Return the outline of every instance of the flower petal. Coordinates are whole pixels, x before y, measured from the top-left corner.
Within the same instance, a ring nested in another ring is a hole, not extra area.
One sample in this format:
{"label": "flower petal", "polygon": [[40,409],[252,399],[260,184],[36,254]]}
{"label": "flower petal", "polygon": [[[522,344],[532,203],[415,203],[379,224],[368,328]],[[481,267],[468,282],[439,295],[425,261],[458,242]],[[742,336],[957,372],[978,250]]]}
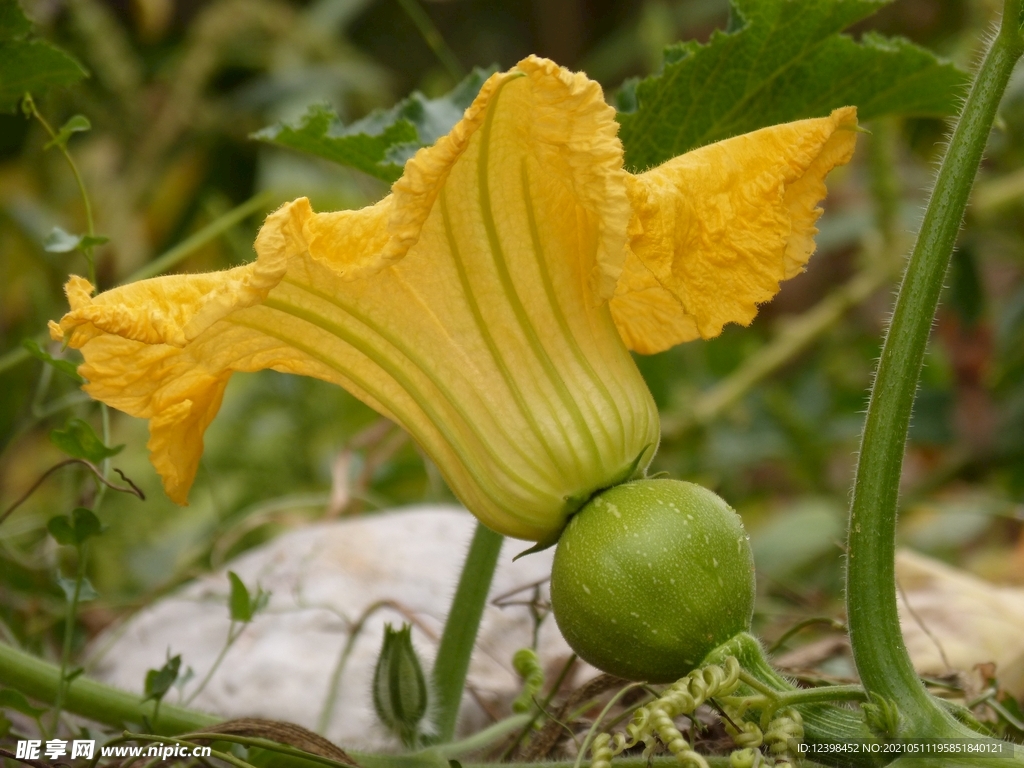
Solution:
{"label": "flower petal", "polygon": [[822,210],[816,205],[825,195],[824,179],[829,170],[850,160],[856,140],[856,109],[849,107],[836,110],[827,118],[805,120],[767,128],[700,148],[634,177],[628,188],[635,216],[630,225],[630,250],[610,308],[626,346],[641,353],[654,353],[699,336],[707,339],[718,335],[725,323],[750,324],[758,307],[777,293],[780,281],[798,275],[814,250],[815,223]]}
{"label": "flower petal", "polygon": [[[134,283],[91,297],[92,288],[87,281],[74,275],[65,286],[71,309],[58,323],[50,323],[51,335],[81,349],[86,361],[78,370],[88,382],[84,388],[93,397],[134,416],[151,419],[149,447],[153,464],[162,476],[167,495],[184,505],[202,454],[203,433],[219,409],[223,393],[232,372],[268,368],[326,378],[344,386],[348,382],[311,357],[272,338],[265,338],[239,324],[258,310],[258,306],[282,280],[290,264],[306,255],[302,231],[313,213],[304,198],[271,214],[257,239],[258,261],[224,272],[196,275],[173,275]],[[353,231],[360,231],[380,213],[373,207],[352,213],[365,221],[354,221]]]}
{"label": "flower petal", "polygon": [[183,503],[201,454],[203,431],[214,416],[231,372],[269,368],[334,381],[406,428],[434,461],[463,503],[493,529],[515,537],[544,541],[560,530],[567,516],[592,493],[648,462],[658,441],[657,413],[646,387],[616,331],[606,301],[622,267],[630,212],[614,116],[596,83],[532,57],[511,72],[492,76],[452,133],[414,156],[388,198],[361,211],[316,214],[300,199],[269,216],[256,241],[257,262],[221,274],[162,277],[89,298],[89,286],[69,282],[72,309],[56,329],[86,356],[81,371],[91,395],[151,422],[150,450],[171,498]]}

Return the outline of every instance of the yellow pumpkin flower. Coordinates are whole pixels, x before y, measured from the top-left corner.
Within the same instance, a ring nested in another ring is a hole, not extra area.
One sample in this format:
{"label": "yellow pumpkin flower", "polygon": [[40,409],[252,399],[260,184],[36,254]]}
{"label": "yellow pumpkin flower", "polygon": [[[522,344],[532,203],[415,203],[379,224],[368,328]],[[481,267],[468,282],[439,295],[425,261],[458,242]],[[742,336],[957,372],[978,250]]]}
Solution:
{"label": "yellow pumpkin flower", "polygon": [[184,504],[202,453],[204,431],[215,416],[231,373],[269,368],[335,382],[407,430],[438,466],[457,497],[490,528],[510,536],[547,543],[557,536],[569,516],[595,492],[644,472],[660,440],[657,410],[628,350],[652,353],[693,338],[715,336],[726,322],[748,323],[784,280],[800,272],[811,253],[825,174],[849,160],[855,143],[855,109],[837,109],[831,116],[773,127],[701,148],[636,176],[625,171],[615,116],[596,82],[531,56],[508,72],[492,75],[452,132],[410,159],[388,197],[362,210],[315,214],[305,198],[288,203],[268,217],[255,242],[256,261],[221,273],[161,276],[94,295],[88,281],[72,276],[66,287],[71,309],[50,332],[83,352],[85,389],[98,400],[151,422],[148,448],[170,498]]}

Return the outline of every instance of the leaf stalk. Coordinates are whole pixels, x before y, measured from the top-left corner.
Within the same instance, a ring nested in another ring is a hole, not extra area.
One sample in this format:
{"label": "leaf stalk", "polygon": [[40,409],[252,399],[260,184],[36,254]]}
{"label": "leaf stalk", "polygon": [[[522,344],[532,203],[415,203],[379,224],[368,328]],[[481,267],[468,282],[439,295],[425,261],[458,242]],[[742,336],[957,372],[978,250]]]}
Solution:
{"label": "leaf stalk", "polygon": [[963,726],[959,726],[927,691],[915,672],[902,638],[897,610],[894,557],[898,494],[904,450],[917,384],[944,278],[998,106],[1014,65],[1024,50],[1019,28],[1021,0],[1006,0],[1001,27],[981,64],[950,140],[905,273],[879,361],[864,428],[850,514],[846,582],[848,621],[854,658],[865,689],[897,704],[906,734],[940,737],[946,734],[963,735]]}
{"label": "leaf stalk", "polygon": [[435,714],[436,741],[443,743],[451,740],[454,734],[470,659],[504,537],[478,522],[444,628],[432,673],[432,682],[436,701]]}

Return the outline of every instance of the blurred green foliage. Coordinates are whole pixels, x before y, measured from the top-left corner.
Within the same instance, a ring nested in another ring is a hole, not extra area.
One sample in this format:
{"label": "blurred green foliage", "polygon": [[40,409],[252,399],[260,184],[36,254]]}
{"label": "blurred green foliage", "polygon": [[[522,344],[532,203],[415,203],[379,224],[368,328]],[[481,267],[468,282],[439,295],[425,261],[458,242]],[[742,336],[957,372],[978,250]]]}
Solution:
{"label": "blurred green foliage", "polygon": [[[434,468],[400,432],[343,391],[317,381],[269,373],[234,377],[212,427],[189,508],[167,501],[146,456],[146,424],[114,412],[105,419],[72,379],[40,358],[77,359],[46,340],[45,324],[64,312],[63,282],[86,267],[80,252],[46,249],[50,231],[85,232],[84,213],[74,180],[38,125],[16,115],[0,115],[0,515],[62,457],[49,435],[82,421],[103,444],[127,448],[109,460],[146,493],[146,501],[107,490],[96,507],[97,486],[83,467],[57,471],[0,526],[0,637],[55,659],[63,639],[64,595],[55,577],[67,554],[46,533],[49,519],[92,503],[106,531],[90,542],[89,580],[100,596],[80,611],[76,643],[179,583],[305,521],[427,500],[453,500]],[[296,123],[313,103],[328,103],[342,125],[391,107],[413,89],[436,99],[456,85],[456,76],[400,4],[391,0],[135,0],[26,3],[41,35],[75,56],[91,73],[82,83],[35,100],[53,126],[84,114],[93,128],[67,138],[92,198],[97,232],[110,240],[95,249],[100,288],[116,285],[236,206],[265,191],[278,200],[306,194],[320,210],[366,205],[386,191],[379,179],[249,138],[275,122]],[[653,469],[712,487],[741,512],[752,532],[761,572],[760,628],[771,638],[806,615],[839,615],[841,601],[842,528],[862,417],[895,279],[924,198],[944,126],[937,120],[914,117],[865,135],[853,166],[833,174],[817,253],[807,273],[791,281],[749,328],[728,327],[720,337],[637,360],[663,413],[665,435]],[[903,536],[908,544],[1000,580],[1024,582],[1024,170],[1024,77],[1011,83],[939,315],[915,411],[905,470]],[[529,52],[550,56],[601,81],[611,95],[624,80],[656,73],[665,44],[708,37],[728,22],[725,0],[535,0],[446,0],[422,5],[458,66],[507,68]],[[899,0],[852,31],[903,35],[967,66],[994,9],[982,0]],[[249,259],[259,214],[192,248],[175,271],[216,270]],[[896,200],[879,214],[869,160],[880,154],[896,183]],[[799,331],[806,341],[784,346]]]}

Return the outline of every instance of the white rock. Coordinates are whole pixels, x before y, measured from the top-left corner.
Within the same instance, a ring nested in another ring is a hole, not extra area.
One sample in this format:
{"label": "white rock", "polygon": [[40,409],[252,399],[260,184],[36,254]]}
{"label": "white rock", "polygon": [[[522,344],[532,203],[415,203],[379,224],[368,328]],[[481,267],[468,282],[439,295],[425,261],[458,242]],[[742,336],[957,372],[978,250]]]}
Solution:
{"label": "white rock", "polygon": [[[229,718],[255,716],[286,720],[315,729],[328,693],[329,682],[352,626],[370,606],[386,600],[396,603],[377,611],[364,624],[341,676],[337,701],[325,733],[335,743],[357,749],[378,749],[396,745],[374,715],[370,695],[371,679],[386,622],[397,625],[414,617],[414,641],[428,672],[476,521],[461,508],[442,506],[418,506],[390,512],[317,524],[286,534],[237,558],[225,569],[191,583],[177,593],[155,603],[94,642],[90,673],[102,680],[130,690],[141,691],[147,669],[162,667],[168,651],[182,654],[182,669],[190,665],[196,675],[185,689],[185,697],[210,668],[223,647],[229,626],[227,569],[235,571],[251,590],[257,583],[272,594],[267,608],[252,621],[228,652],[216,674],[191,705]],[[515,651],[532,643],[533,622],[527,605],[497,607],[488,602],[468,680],[482,700],[505,703],[519,693],[521,684],[510,663]],[[491,589],[491,598],[545,580],[550,574],[553,549],[511,562],[529,544],[506,540]],[[542,661],[556,668],[571,652],[550,616],[541,623],[538,650]],[[467,694],[463,702],[461,726],[463,732],[489,722],[479,703]],[[525,601],[534,597],[530,587],[517,597]],[[548,598],[546,582],[540,587],[543,600]],[[165,701],[176,703],[176,690]]]}

